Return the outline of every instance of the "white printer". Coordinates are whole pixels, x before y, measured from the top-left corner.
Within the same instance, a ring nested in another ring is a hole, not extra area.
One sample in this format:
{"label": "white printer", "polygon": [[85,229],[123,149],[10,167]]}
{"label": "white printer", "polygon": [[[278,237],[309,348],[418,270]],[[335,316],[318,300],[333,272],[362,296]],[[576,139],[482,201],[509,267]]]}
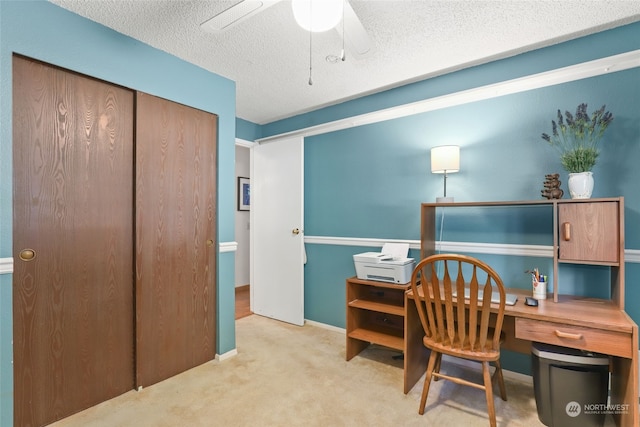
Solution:
{"label": "white printer", "polygon": [[415,262],[413,258],[399,257],[394,257],[391,255],[378,252],[367,252],[353,255],[356,272],[358,279],[379,281],[400,284],[405,284],[410,282],[412,273],[415,266]]}

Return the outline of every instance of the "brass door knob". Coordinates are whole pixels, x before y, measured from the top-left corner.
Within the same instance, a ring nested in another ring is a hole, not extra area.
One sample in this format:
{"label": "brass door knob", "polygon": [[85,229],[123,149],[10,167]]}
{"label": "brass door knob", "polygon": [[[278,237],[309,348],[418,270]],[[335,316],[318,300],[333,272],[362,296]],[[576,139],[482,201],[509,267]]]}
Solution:
{"label": "brass door knob", "polygon": [[300,229],[298,228],[294,228],[292,231],[293,234],[296,235],[300,234]]}
{"label": "brass door knob", "polygon": [[23,261],[30,261],[34,259],[36,255],[35,250],[31,249],[26,248],[28,249],[23,249],[19,254],[19,258]]}
{"label": "brass door knob", "polygon": [[206,245],[209,247],[213,246],[214,242],[212,239],[208,239],[206,242]]}

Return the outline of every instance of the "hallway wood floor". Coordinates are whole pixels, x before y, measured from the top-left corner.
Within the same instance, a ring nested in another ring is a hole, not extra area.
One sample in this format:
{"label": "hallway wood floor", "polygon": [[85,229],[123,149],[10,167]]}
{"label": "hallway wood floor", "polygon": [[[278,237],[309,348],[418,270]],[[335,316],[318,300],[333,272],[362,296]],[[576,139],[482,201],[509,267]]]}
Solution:
{"label": "hallway wood floor", "polygon": [[236,300],[235,305],[235,320],[248,316],[252,314],[250,307],[250,285],[244,285],[235,288],[235,296]]}

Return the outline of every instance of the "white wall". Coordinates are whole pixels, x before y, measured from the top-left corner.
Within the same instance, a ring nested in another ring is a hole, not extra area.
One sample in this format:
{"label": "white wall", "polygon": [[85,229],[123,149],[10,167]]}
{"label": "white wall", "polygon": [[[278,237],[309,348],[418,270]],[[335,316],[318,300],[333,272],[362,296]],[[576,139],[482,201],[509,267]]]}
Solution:
{"label": "white wall", "polygon": [[[236,204],[235,221],[235,240],[238,244],[236,253],[235,272],[235,287],[246,285],[250,283],[250,253],[249,249],[250,233],[250,215],[249,211],[238,211]],[[242,146],[236,145],[235,149],[236,153],[235,161],[236,179],[236,196],[237,194],[237,177],[246,177],[250,178],[250,149]]]}

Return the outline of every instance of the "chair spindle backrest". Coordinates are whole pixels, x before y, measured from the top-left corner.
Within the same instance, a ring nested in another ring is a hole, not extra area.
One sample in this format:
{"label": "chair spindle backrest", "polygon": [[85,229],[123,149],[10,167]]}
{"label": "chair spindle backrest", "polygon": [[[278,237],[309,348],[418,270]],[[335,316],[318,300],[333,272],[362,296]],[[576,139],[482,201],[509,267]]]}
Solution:
{"label": "chair spindle backrest", "polygon": [[[483,262],[473,257],[455,254],[441,254],[431,256],[420,261],[413,272],[411,286],[422,325],[426,335],[431,339],[452,348],[461,348],[465,346],[473,351],[480,351],[498,349],[503,319],[506,293],[501,279],[493,269]],[[497,310],[495,324],[490,324],[490,316],[492,307],[491,300],[494,291],[500,295],[500,303],[494,304],[493,309]],[[494,331],[492,342],[486,342],[490,326]],[[465,288],[469,288],[467,304],[457,304],[457,301],[465,301]],[[438,275],[439,267],[444,271]]]}

